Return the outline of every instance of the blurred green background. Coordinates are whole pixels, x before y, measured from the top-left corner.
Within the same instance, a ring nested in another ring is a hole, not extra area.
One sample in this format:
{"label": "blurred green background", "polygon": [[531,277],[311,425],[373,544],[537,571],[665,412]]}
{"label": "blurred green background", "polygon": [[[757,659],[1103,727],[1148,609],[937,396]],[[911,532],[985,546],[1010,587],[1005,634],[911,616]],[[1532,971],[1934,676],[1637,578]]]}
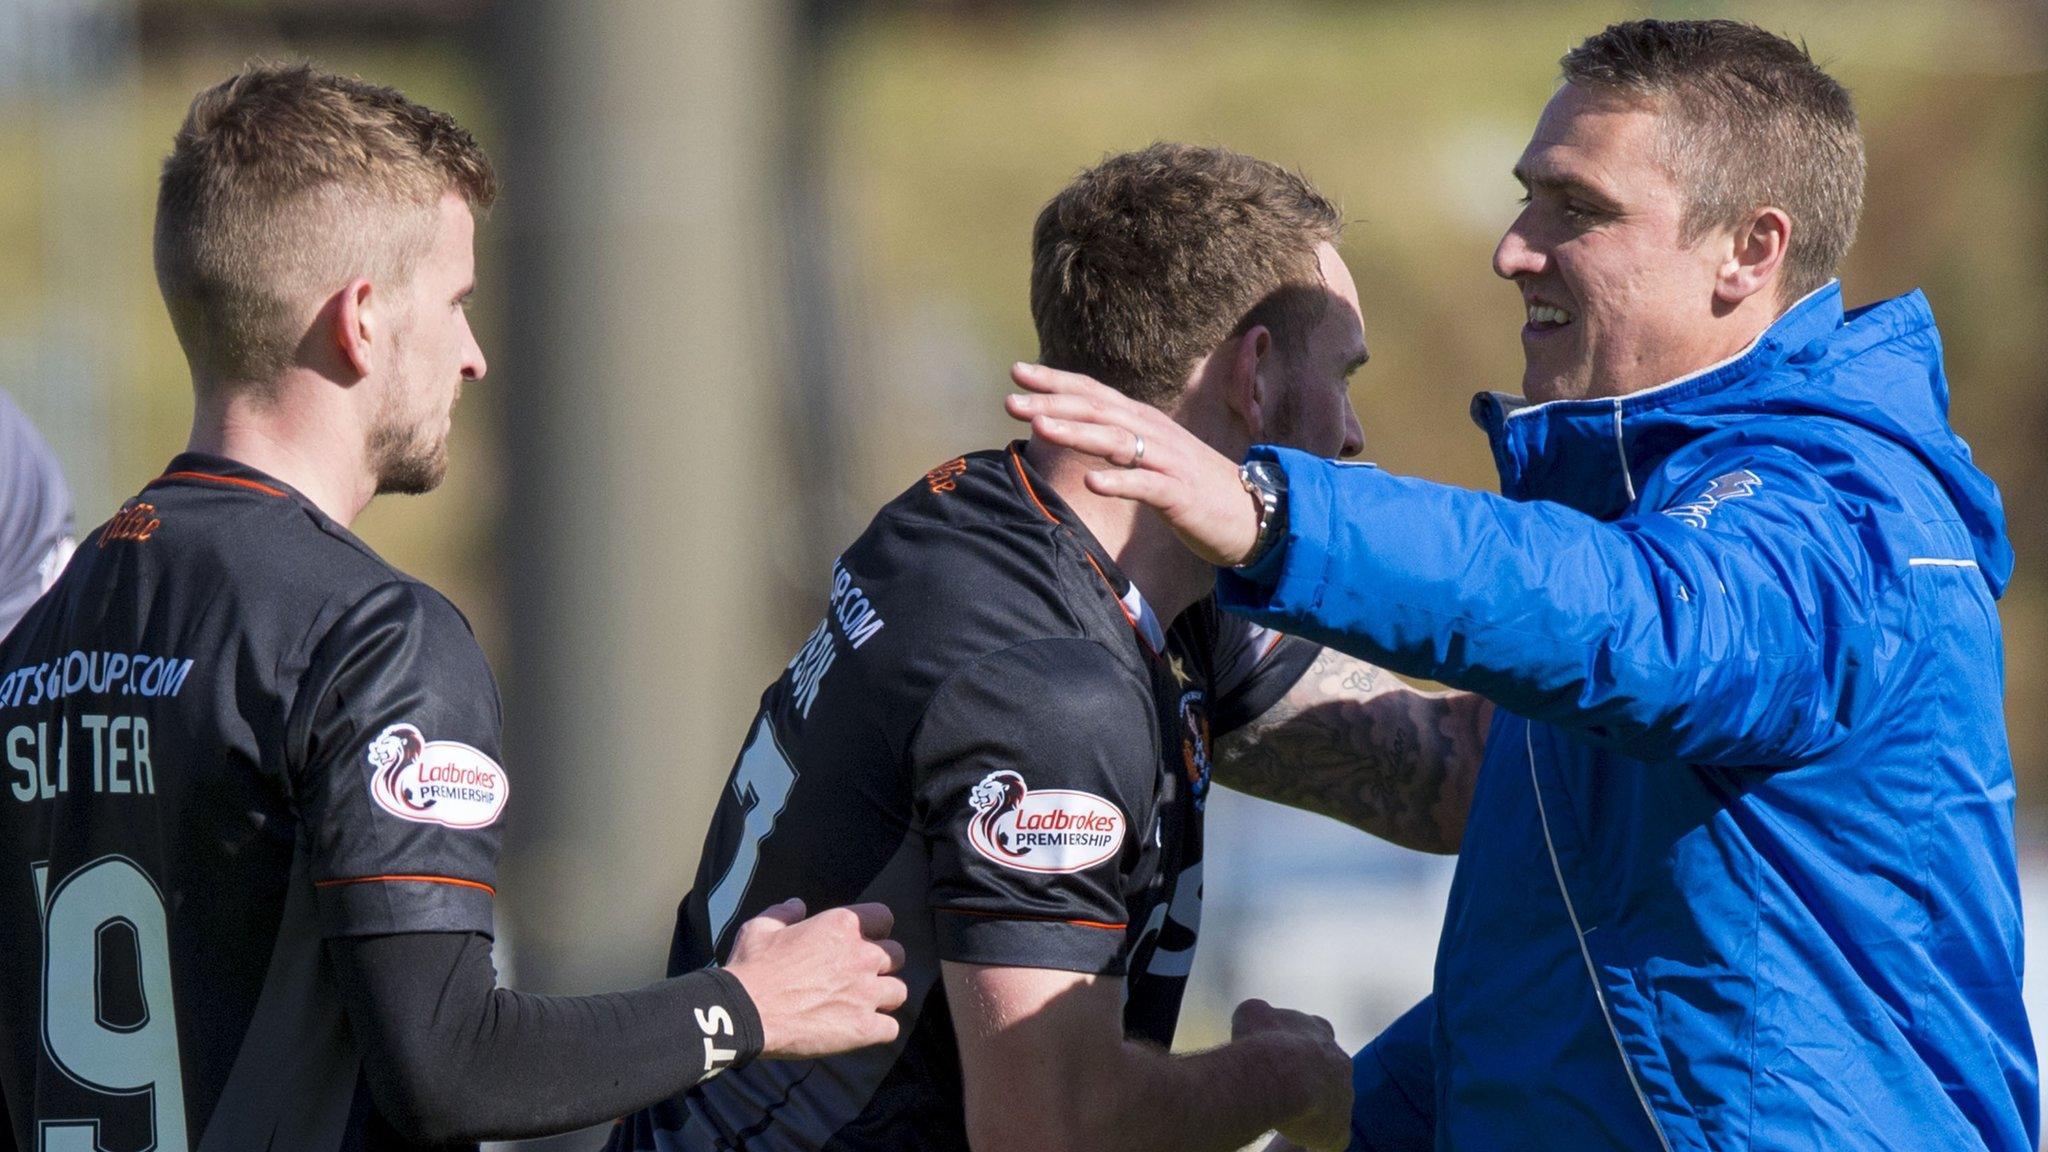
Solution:
{"label": "blurred green background", "polygon": [[[874,509],[938,461],[1015,435],[1000,411],[1007,362],[1035,353],[1026,295],[1029,227],[1038,207],[1075,173],[1109,153],[1163,138],[1229,145],[1300,169],[1347,209],[1343,251],[1358,279],[1373,362],[1354,383],[1370,458],[1396,470],[1475,487],[1494,485],[1485,440],[1464,416],[1470,394],[1519,381],[1520,297],[1488,268],[1519,191],[1508,173],[1572,43],[1612,20],[1640,15],[1740,17],[1801,39],[1859,101],[1871,167],[1862,231],[1842,276],[1850,305],[1925,288],[1945,334],[1956,425],[2003,490],[2020,567],[2004,602],[2010,723],[2033,907],[2048,786],[2048,470],[2048,293],[2048,8],[2038,1],[1926,3],[1082,3],[571,0],[0,0],[0,383],[42,424],[71,471],[83,524],[96,524],[182,446],[189,412],[185,369],[157,299],[148,257],[155,170],[191,95],[252,58],[306,57],[401,89],[462,119],[505,164],[506,198],[480,233],[480,288],[472,314],[493,369],[458,409],[450,482],[432,497],[379,501],[356,527],[393,561],[442,588],[470,615],[506,686],[509,774],[522,785],[508,847],[501,964],[528,986],[577,990],[656,975],[707,817],[754,704],[823,608],[826,567]],[[1443,868],[1353,843],[1362,838],[1243,803],[1224,809],[1210,877],[1211,917],[1184,1041],[1216,1039],[1231,999],[1254,992],[1330,1013],[1356,1044],[1425,986]],[[1340,957],[1312,968],[1264,962],[1291,933]]]}

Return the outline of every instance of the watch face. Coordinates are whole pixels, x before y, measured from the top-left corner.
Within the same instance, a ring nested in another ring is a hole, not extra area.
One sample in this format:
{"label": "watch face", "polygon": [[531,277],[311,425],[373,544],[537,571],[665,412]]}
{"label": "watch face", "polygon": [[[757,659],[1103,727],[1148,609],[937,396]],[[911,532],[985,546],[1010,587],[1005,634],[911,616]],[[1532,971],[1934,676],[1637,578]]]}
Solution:
{"label": "watch face", "polygon": [[1272,461],[1258,460],[1245,465],[1249,479],[1265,493],[1271,495],[1283,494],[1286,490],[1286,472]]}

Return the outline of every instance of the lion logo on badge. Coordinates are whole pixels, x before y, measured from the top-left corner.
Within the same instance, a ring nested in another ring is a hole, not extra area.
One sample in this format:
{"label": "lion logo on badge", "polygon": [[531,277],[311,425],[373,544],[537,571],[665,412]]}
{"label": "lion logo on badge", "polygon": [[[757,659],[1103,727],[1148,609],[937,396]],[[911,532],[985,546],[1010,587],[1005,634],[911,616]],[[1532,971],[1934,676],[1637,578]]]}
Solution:
{"label": "lion logo on badge", "polygon": [[401,807],[417,813],[433,807],[437,800],[418,801],[406,782],[407,768],[415,768],[426,747],[426,741],[418,729],[409,724],[398,724],[386,728],[369,746],[366,755],[377,775],[373,787],[381,803],[387,808]]}
{"label": "lion logo on badge", "polygon": [[973,787],[968,801],[978,814],[973,818],[973,835],[978,845],[984,842],[1012,859],[1025,854],[1010,848],[1003,833],[997,830],[998,821],[1019,808],[1028,790],[1021,775],[1012,771],[998,771],[990,774]]}
{"label": "lion logo on badge", "polygon": [[1745,469],[1713,477],[1705,489],[1691,502],[1664,510],[1664,514],[1680,521],[1696,529],[1704,529],[1715,510],[1728,501],[1752,497],[1764,482],[1755,472]]}

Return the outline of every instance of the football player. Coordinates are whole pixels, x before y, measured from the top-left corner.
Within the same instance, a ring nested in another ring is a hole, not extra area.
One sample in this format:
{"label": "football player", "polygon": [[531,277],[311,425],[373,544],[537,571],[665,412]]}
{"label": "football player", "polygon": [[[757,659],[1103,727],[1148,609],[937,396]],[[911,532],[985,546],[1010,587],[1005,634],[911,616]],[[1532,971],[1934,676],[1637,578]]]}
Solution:
{"label": "football player", "polygon": [[[1351,1070],[1324,1020],[1253,1001],[1238,1007],[1229,1044],[1188,1055],[1168,1055],[1198,935],[1204,822],[1216,740],[1232,739],[1242,764],[1259,765],[1248,732],[1294,748],[1311,776],[1340,760],[1349,792],[1377,779],[1386,789],[1325,807],[1408,844],[1454,851],[1459,829],[1442,821],[1484,728],[1477,703],[1457,701],[1455,733],[1408,706],[1420,695],[1365,666],[1217,612],[1212,571],[1155,518],[1084,487],[1089,461],[1035,440],[965,455],[935,467],[883,510],[831,569],[823,619],[761,700],[679,913],[669,970],[686,973],[731,953],[740,921],[781,892],[817,901],[872,900],[893,908],[910,991],[895,1043],[817,1062],[755,1063],[626,1119],[614,1133],[614,1149],[882,1150],[1236,1149],[1274,1127],[1313,1148],[1346,1143]],[[1356,291],[1336,248],[1340,214],[1300,176],[1230,151],[1164,144],[1109,159],[1083,174],[1042,210],[1033,235],[1032,308],[1046,362],[1087,368],[1231,453],[1270,439],[1333,456],[1362,447],[1346,378],[1367,359]]]}
{"label": "football player", "polygon": [[601,1122],[758,1056],[813,1057],[893,1038],[904,991],[886,908],[835,909],[804,921],[800,903],[778,904],[738,927],[724,965],[619,994],[550,998],[495,988],[490,948],[500,825],[510,799],[495,683],[464,618],[445,598],[382,560],[347,527],[375,494],[427,492],[443,477],[452,404],[486,366],[463,312],[472,288],[474,217],[496,194],[491,164],[457,123],[390,90],[300,67],[260,66],[198,95],[161,173],[155,269],[196,386],[190,447],[86,540],[65,574],[0,647],[0,731],[9,783],[0,811],[0,1078],[13,1146],[27,1149],[411,1149],[547,1134]]}

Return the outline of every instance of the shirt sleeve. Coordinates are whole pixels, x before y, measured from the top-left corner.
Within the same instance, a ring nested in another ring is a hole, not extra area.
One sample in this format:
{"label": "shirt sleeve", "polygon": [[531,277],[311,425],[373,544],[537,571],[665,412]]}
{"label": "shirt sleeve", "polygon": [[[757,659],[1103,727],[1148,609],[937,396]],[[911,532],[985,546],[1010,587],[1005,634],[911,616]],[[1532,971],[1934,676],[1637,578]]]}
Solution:
{"label": "shirt sleeve", "polygon": [[294,765],[297,808],[310,849],[323,932],[330,937],[426,931],[490,933],[502,814],[508,798],[507,777],[498,763],[501,714],[496,685],[467,623],[448,601],[421,585],[399,581],[376,588],[335,622],[315,651],[298,707],[301,757]]}
{"label": "shirt sleeve", "polygon": [[1049,639],[1027,642],[984,658],[947,681],[931,700],[912,742],[910,757],[916,819],[926,842],[939,956],[943,960],[1121,975],[1127,923],[1126,885],[1151,834],[1160,752],[1150,690],[1106,648],[1088,639]]}
{"label": "shirt sleeve", "polygon": [[1211,714],[1211,737],[1220,737],[1250,722],[1277,703],[1312,665],[1322,646],[1218,610],[1214,656],[1214,704]]}

